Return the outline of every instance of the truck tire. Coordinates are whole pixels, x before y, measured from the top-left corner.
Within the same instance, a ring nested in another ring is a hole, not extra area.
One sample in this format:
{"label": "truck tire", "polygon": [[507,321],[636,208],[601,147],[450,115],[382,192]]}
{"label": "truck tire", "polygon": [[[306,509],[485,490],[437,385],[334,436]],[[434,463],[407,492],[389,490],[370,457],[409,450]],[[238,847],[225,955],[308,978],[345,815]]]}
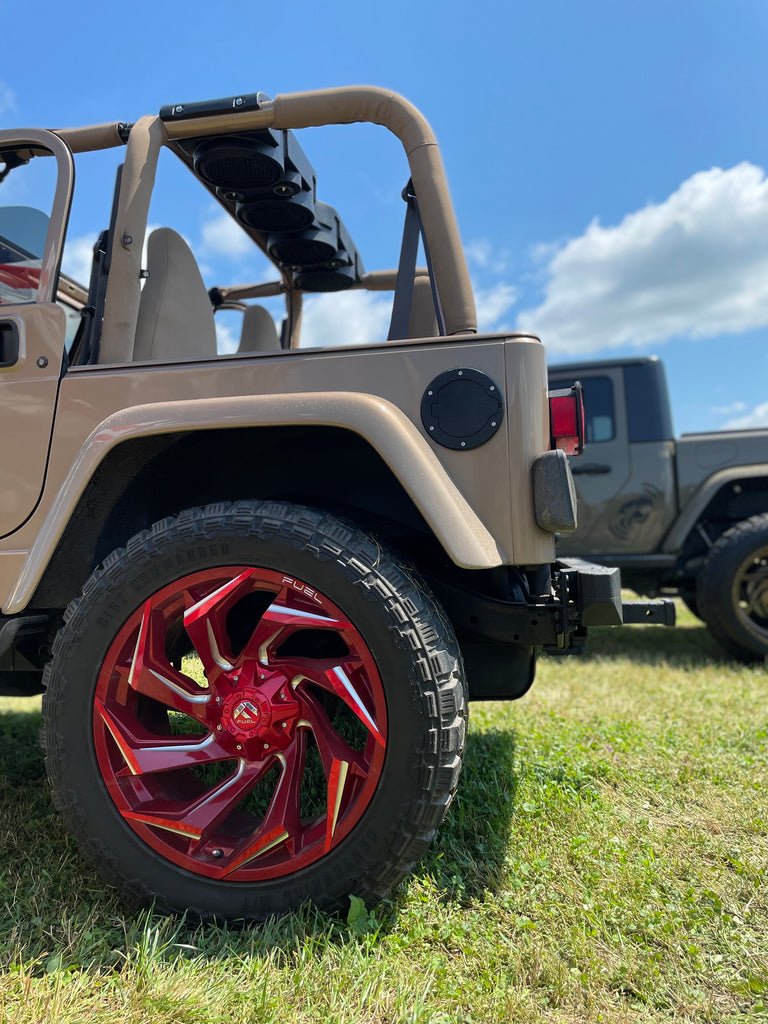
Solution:
{"label": "truck tire", "polygon": [[212,919],[262,919],[312,901],[323,909],[340,909],[351,894],[377,902],[398,883],[427,848],[456,790],[465,740],[467,701],[461,658],[452,628],[423,583],[367,533],[324,512],[290,504],[244,501],[189,509],[135,536],[108,557],[68,608],[46,669],[44,707],[46,764],[56,803],[86,856],[131,902]]}
{"label": "truck tire", "polygon": [[701,614],[698,605],[695,586],[695,588],[680,590],[679,595],[681,599],[689,611],[697,618],[701,621]]}
{"label": "truck tire", "polygon": [[743,521],[727,530],[714,545],[699,575],[697,587],[697,602],[701,617],[718,641],[737,658],[746,661],[763,660],[768,654],[768,514],[762,514]]}

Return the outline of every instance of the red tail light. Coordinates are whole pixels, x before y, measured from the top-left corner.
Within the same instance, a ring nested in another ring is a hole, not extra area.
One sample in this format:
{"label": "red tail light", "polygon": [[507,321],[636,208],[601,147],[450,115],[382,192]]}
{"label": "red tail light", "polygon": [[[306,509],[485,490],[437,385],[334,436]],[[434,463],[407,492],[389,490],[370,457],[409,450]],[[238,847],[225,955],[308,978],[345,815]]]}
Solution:
{"label": "red tail light", "polygon": [[570,388],[549,392],[550,413],[551,447],[563,450],[568,455],[580,455],[583,449],[584,435],[584,410],[581,384],[577,383]]}

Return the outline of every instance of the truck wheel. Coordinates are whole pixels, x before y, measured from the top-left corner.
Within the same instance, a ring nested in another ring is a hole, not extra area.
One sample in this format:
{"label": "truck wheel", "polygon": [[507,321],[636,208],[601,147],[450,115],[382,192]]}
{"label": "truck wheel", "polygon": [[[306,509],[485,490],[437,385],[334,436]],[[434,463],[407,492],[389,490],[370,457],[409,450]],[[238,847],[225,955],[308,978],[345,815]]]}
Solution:
{"label": "truck wheel", "polygon": [[399,882],[426,849],[455,792],[465,740],[466,696],[461,659],[452,629],[424,585],[369,535],[325,513],[295,505],[246,501],[187,510],[135,536],[105,560],[66,612],[45,677],[44,728],[47,768],[57,804],[86,855],[131,901],[208,918],[259,919],[294,908],[309,899],[324,909],[340,908],[350,893],[375,902]]}
{"label": "truck wheel", "polygon": [[690,612],[697,618],[701,620],[701,616],[698,605],[696,593],[696,589],[690,589],[680,590],[679,595],[681,599]]}
{"label": "truck wheel", "polygon": [[762,660],[768,653],[768,513],[744,521],[727,530],[713,547],[699,576],[697,590],[698,607],[702,618],[718,641],[738,658],[747,661]]}

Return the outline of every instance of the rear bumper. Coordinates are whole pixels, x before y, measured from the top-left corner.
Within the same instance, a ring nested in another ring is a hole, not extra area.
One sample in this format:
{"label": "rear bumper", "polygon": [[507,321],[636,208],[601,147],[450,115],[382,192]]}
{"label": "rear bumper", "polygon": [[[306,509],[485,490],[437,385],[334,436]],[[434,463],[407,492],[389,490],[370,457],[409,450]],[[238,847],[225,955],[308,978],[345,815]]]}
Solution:
{"label": "rear bumper", "polygon": [[557,561],[551,568],[551,586],[546,597],[525,600],[522,588],[517,588],[514,599],[505,599],[467,588],[453,581],[429,579],[455,629],[463,655],[471,700],[517,699],[526,693],[534,679],[537,649],[557,654],[574,654],[583,651],[589,626],[613,626],[631,622],[674,624],[675,607],[671,600],[622,602],[619,570],[573,559]]}
{"label": "rear bumper", "polygon": [[675,622],[675,606],[671,599],[622,602],[620,573],[619,569],[596,565],[577,559],[561,559],[552,568],[552,590],[549,596],[523,602],[503,600],[442,580],[433,584],[461,640],[484,643],[540,647],[560,653],[572,653],[583,647],[587,629],[592,626],[615,626],[627,623],[652,623],[672,626]]}

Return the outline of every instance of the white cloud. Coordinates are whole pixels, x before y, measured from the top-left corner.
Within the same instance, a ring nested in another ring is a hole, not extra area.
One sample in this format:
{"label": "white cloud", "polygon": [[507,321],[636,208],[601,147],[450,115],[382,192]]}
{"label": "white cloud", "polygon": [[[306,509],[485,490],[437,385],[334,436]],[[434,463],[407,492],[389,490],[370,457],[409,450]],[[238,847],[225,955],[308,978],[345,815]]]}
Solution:
{"label": "white cloud", "polygon": [[305,297],[301,333],[301,347],[308,347],[340,345],[361,345],[384,341],[387,337],[392,308],[391,294],[355,290],[339,293],[319,294]]}
{"label": "white cloud", "polygon": [[510,285],[501,283],[487,288],[474,287],[474,291],[479,331],[484,332],[502,331],[511,328],[512,324],[511,320],[505,316],[517,300],[518,290]]}
{"label": "white cloud", "polygon": [[723,416],[733,416],[734,414],[744,412],[748,406],[742,401],[736,401],[731,404],[726,406],[718,406],[710,407],[708,411],[712,414]]}
{"label": "white cloud", "polygon": [[221,212],[203,222],[201,231],[205,253],[226,256],[236,260],[254,252],[255,247],[253,242],[227,212]]}
{"label": "white cloud", "polygon": [[640,347],[662,343],[671,337],[709,337],[724,333],[732,334],[768,325],[768,183],[762,169],[747,162],[726,170],[716,168],[694,174],[663,202],[627,215],[617,226],[604,227],[595,219],[582,235],[559,247],[550,260],[545,298],[540,307],[519,313],[517,328],[539,332],[549,351],[576,356],[625,345]]}
{"label": "white cloud", "polygon": [[[737,430],[764,427],[768,427],[768,401],[757,406],[749,413],[743,416],[732,418],[720,427],[721,430]],[[744,403],[735,403],[738,405],[745,409]]]}
{"label": "white cloud", "polygon": [[[392,294],[353,290],[342,293],[333,293],[305,296],[301,336],[302,347],[337,345],[362,345],[384,341],[387,337],[392,309]],[[483,332],[501,331],[512,327],[506,315],[516,301],[518,291],[510,285],[499,284],[488,288],[475,288],[475,295],[479,328]]]}
{"label": "white cloud", "polygon": [[222,323],[220,318],[215,318],[215,323],[217,342],[217,349],[220,354],[231,354],[237,351],[239,344],[239,336],[231,325]]}
{"label": "white cloud", "polygon": [[15,93],[2,82],[0,82],[0,116],[12,112],[16,110]]}
{"label": "white cloud", "polygon": [[465,256],[469,264],[473,264],[487,271],[492,271],[502,275],[507,269],[508,263],[508,252],[504,250],[498,250],[494,248],[491,242],[486,239],[479,239],[469,242],[464,248]]}
{"label": "white cloud", "polygon": [[89,285],[93,255],[93,251],[97,238],[96,234],[66,240],[62,262],[62,271],[67,275],[85,287]]}

